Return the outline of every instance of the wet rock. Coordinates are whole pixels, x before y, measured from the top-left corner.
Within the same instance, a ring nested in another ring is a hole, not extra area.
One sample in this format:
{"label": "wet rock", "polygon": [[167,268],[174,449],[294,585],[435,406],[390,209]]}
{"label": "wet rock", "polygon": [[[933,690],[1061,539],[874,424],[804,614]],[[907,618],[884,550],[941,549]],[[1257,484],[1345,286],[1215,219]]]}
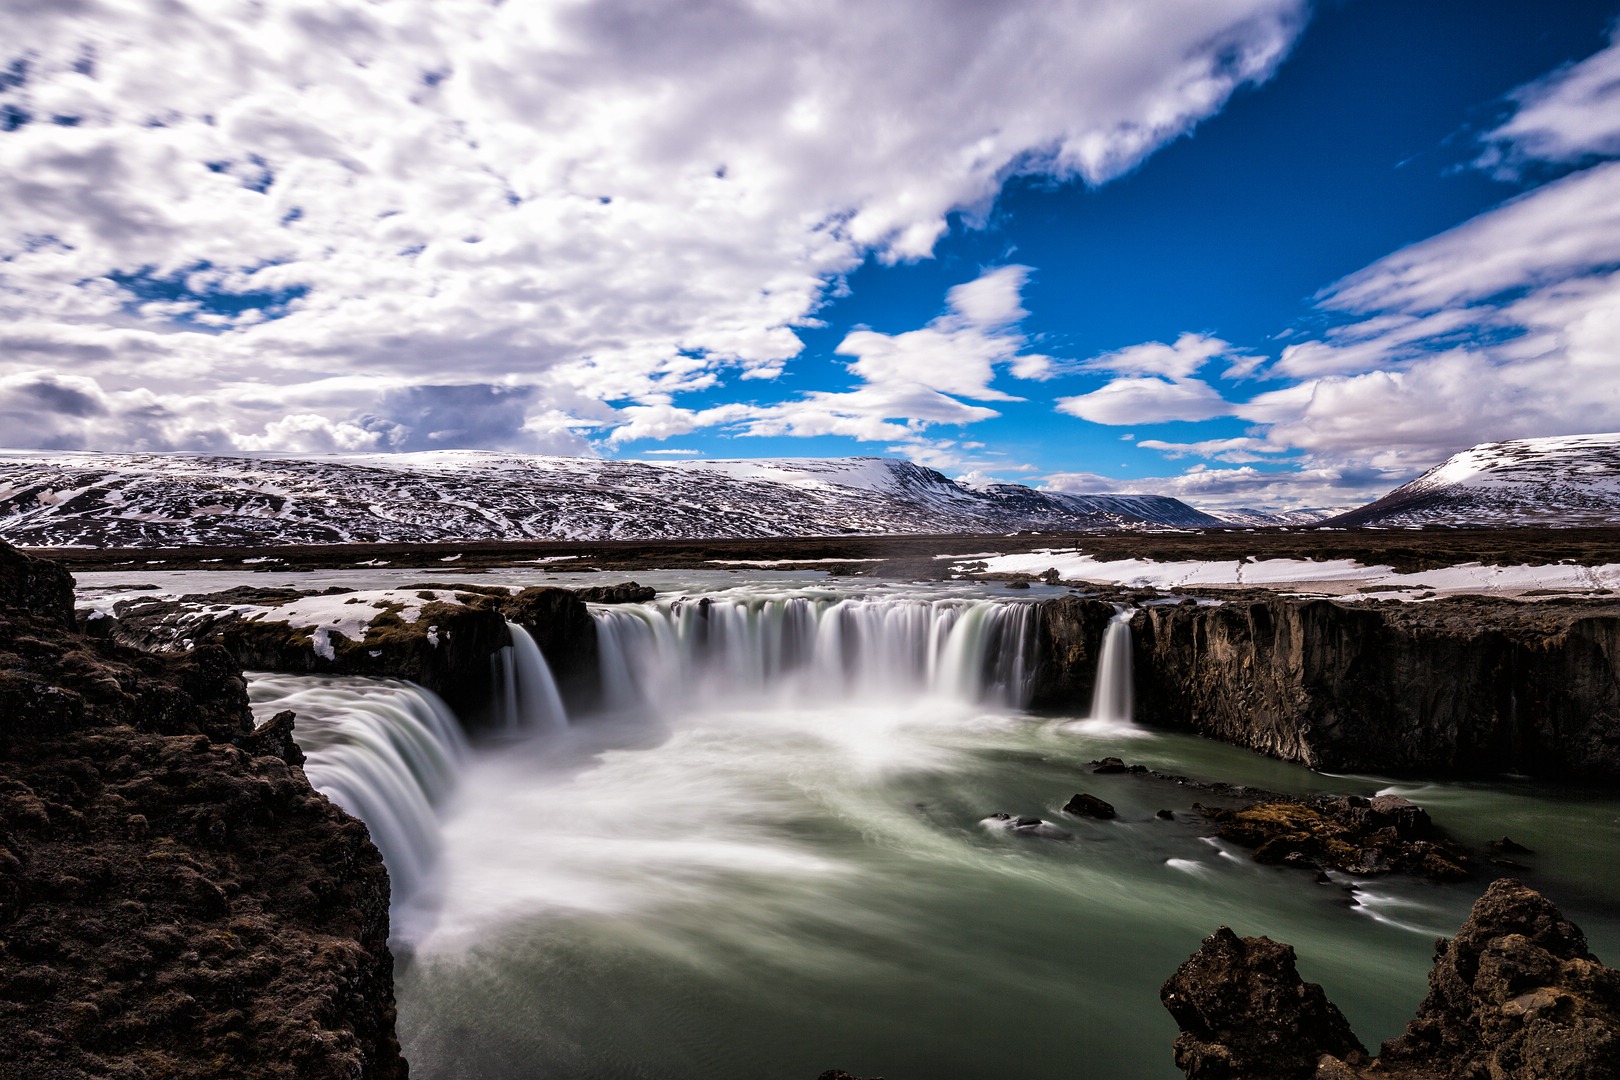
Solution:
{"label": "wet rock", "polygon": [[641,603],[653,600],[656,596],[656,589],[630,581],[610,586],[594,586],[574,590],[579,599],[586,602],[606,604]]}
{"label": "wet rock", "polygon": [[1091,762],[1093,774],[1106,774],[1123,773],[1127,771],[1127,766],[1119,757],[1108,757]]}
{"label": "wet rock", "polygon": [[1103,800],[1087,793],[1076,793],[1063,807],[1064,812],[1075,816],[1099,819],[1112,819],[1116,817],[1115,807]]}
{"label": "wet rock", "polygon": [[1175,816],[1174,811],[1167,809],[1161,809],[1156,811],[1155,818],[1162,820],[1174,820]]}
{"label": "wet rock", "polygon": [[1038,604],[1035,651],[1036,661],[1031,673],[1031,706],[1035,708],[1062,708],[1089,701],[1093,690],[1103,634],[1115,611],[1113,603],[1082,597],[1063,597]]}
{"label": "wet rock", "polygon": [[1271,793],[1265,800],[1236,809],[1214,808],[1195,803],[1193,809],[1219,824],[1221,838],[1251,849],[1256,862],[1315,870],[1327,868],[1363,875],[1378,875],[1397,871],[1416,874],[1434,881],[1462,881],[1471,876],[1472,860],[1460,846],[1440,835],[1423,809],[1398,795],[1369,799],[1356,796],[1292,798]]}
{"label": "wet rock", "polygon": [[237,737],[233,743],[253,756],[266,755],[280,759],[290,765],[303,766],[306,757],[294,738],[295,712],[285,709],[258,726],[249,734]]}
{"label": "wet rock", "polygon": [[1518,854],[1534,854],[1530,849],[1514,841],[1510,837],[1504,836],[1497,840],[1489,841],[1486,846],[1491,853],[1499,855]]}
{"label": "wet rock", "polygon": [[1294,970],[1292,950],[1263,938],[1238,939],[1223,927],[1166,982],[1161,997],[1183,1031],[1175,1043],[1175,1061],[1188,1077],[1315,1078],[1319,1080],[1611,1080],[1620,1075],[1620,971],[1605,967],[1588,950],[1583,934],[1546,898],[1513,879],[1499,879],[1488,888],[1452,941],[1439,940],[1428,994],[1402,1036],[1386,1042],[1371,1062],[1317,986],[1302,983]]}
{"label": "wet rock", "polygon": [[1428,994],[1403,1036],[1383,1044],[1380,1062],[1453,1075],[1511,1076],[1528,1080],[1590,1080],[1620,1076],[1620,971],[1605,967],[1589,951],[1583,933],[1546,898],[1514,879],[1500,879],[1491,885],[1451,942],[1439,942]]}
{"label": "wet rock", "polygon": [[1277,1080],[1311,1077],[1324,1053],[1341,1059],[1366,1054],[1339,1009],[1330,1002],[1319,985],[1305,982],[1298,975],[1293,947],[1262,937],[1240,938],[1223,925],[1196,951],[1161,988],[1161,1001],[1182,1030],[1174,1045],[1174,1061],[1190,1080]]}
{"label": "wet rock", "polygon": [[1055,840],[1073,840],[1072,834],[1040,818],[1018,817],[1002,812],[997,812],[982,820],[981,824],[1017,835]]}

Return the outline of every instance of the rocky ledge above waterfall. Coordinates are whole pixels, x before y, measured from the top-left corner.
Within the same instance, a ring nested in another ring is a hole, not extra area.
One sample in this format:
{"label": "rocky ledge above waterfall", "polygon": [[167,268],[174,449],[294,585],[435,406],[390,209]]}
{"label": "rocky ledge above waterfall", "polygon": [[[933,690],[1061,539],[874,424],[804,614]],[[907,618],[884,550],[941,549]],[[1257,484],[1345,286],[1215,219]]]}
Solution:
{"label": "rocky ledge above waterfall", "polygon": [[1377,1077],[1393,1080],[1446,1080],[1481,1077],[1527,1080],[1610,1080],[1620,1074],[1620,971],[1603,966],[1589,951],[1583,934],[1544,896],[1510,878],[1492,883],[1452,941],[1439,940],[1427,995],[1403,1035],[1386,1043],[1373,1061],[1321,987],[1299,978],[1292,947],[1261,937],[1240,938],[1223,926],[1165,982],[1160,998],[1182,1030],[1174,1045],[1175,1062],[1190,1080],[1354,1080]]}
{"label": "rocky ledge above waterfall", "polygon": [[0,1076],[56,1078],[395,1078],[407,1075],[395,1036],[386,870],[364,827],[310,788],[282,722],[254,731],[241,672],[224,649],[207,645],[179,655],[154,655],[81,635],[72,628],[72,579],[57,567],[0,544]]}
{"label": "rocky ledge above waterfall", "polygon": [[595,688],[596,635],[586,603],[632,603],[652,599],[654,591],[634,582],[575,590],[537,586],[519,590],[488,586],[426,582],[399,588],[359,590],[336,587],[319,590],[244,587],[170,597],[131,595],[80,612],[80,626],[89,634],[149,652],[182,652],[210,644],[223,646],[244,669],[288,673],[381,676],[408,679],[438,693],[462,715],[474,721],[487,710],[492,655],[511,643],[507,619],[526,627],[557,672],[564,691],[577,700],[588,698]]}
{"label": "rocky ledge above waterfall", "polygon": [[[1153,725],[1177,727],[1318,769],[1478,775],[1508,772],[1612,784],[1620,782],[1620,605],[1613,601],[1554,599],[1538,602],[1470,597],[1423,603],[1345,603],[1272,594],[1221,602],[1190,599],[1141,606],[1131,618],[1136,716]],[[1042,604],[1038,635],[1044,650],[1035,672],[1034,704],[1057,709],[1082,707],[1089,700],[1104,629],[1117,608],[1112,602],[1074,597]]]}

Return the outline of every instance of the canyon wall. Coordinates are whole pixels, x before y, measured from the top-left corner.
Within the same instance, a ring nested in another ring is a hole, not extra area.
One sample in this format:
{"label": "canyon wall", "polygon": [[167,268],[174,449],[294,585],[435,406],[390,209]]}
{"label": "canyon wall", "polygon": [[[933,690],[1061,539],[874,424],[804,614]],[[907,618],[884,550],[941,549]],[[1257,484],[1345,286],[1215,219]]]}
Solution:
{"label": "canyon wall", "polygon": [[[1427,603],[1343,603],[1269,595],[1211,605],[1190,600],[1141,608],[1132,619],[1134,678],[1138,719],[1150,725],[1176,727],[1320,769],[1453,774],[1526,773],[1611,783],[1620,780],[1620,606],[1606,601],[1523,601],[1465,598]],[[1051,650],[1038,665],[1034,701],[1045,708],[1085,708],[1090,682],[1075,666],[1093,665],[1111,603],[1071,598],[1042,605],[1040,641]]]}
{"label": "canyon wall", "polygon": [[387,874],[365,828],[308,786],[287,713],[255,730],[240,669],[225,649],[208,644],[184,653],[155,656],[74,631],[72,579],[58,567],[0,544],[0,1075],[70,1078],[203,1077],[394,1080],[407,1074],[395,1034]]}

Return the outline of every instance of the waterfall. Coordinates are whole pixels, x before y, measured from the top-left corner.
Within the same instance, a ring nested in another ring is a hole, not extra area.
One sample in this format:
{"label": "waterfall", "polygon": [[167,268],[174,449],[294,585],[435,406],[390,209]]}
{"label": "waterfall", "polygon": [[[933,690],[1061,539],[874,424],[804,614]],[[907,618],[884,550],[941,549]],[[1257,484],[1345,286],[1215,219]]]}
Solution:
{"label": "waterfall", "polygon": [[611,709],[682,700],[692,702],[785,695],[825,700],[910,698],[922,694],[1019,706],[1026,700],[1034,627],[1034,605],[1002,601],[884,597],[753,596],[668,600],[645,604],[594,607],[604,704]]}
{"label": "waterfall", "polygon": [[509,732],[528,731],[559,731],[568,727],[568,717],[553,675],[538,646],[528,632],[516,623],[507,622],[512,644],[501,649],[492,658],[495,682],[494,699],[501,726]]}
{"label": "waterfall", "polygon": [[1115,614],[1106,628],[1099,660],[1093,696],[1090,719],[1116,722],[1130,725],[1133,719],[1133,679],[1131,650],[1132,644],[1130,622],[1133,611],[1124,610]]}
{"label": "waterfall", "polygon": [[453,788],[467,756],[467,742],[456,717],[438,696],[412,683],[392,679],[250,673],[249,696],[256,719],[262,721],[287,708],[297,712],[294,737],[306,756],[304,770],[312,786],[365,823],[389,871],[395,905],[422,885],[438,853],[439,808]]}

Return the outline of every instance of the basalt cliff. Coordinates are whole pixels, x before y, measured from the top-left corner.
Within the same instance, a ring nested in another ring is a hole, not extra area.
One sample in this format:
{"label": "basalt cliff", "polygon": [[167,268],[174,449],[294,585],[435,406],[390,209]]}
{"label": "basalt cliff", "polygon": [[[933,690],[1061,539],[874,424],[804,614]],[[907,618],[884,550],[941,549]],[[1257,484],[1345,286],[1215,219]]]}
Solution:
{"label": "basalt cliff", "polygon": [[[1191,600],[1142,606],[1131,619],[1137,715],[1152,724],[1180,728],[1316,768],[1461,775],[1512,772],[1612,783],[1620,780],[1620,605],[1609,601],[1459,598],[1428,603],[1354,603],[1266,595],[1212,604]],[[1074,597],[1041,604],[1033,702],[1039,707],[1071,707],[1089,700],[1104,625],[1115,609],[1111,603]]]}
{"label": "basalt cliff", "polygon": [[73,580],[61,569],[0,544],[0,1078],[25,1078],[403,1078],[407,1072],[395,1035],[387,873],[363,826],[308,786],[287,713],[255,730],[239,666],[217,645],[162,656],[83,636],[74,629]]}

